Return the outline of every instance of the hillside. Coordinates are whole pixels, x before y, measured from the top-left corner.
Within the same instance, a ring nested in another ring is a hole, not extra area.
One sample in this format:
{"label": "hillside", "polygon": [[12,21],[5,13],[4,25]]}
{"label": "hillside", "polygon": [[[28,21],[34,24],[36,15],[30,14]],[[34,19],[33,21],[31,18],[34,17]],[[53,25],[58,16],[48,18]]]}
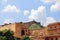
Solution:
{"label": "hillside", "polygon": [[33,24],[27,29],[31,30],[43,28],[43,26],[39,24],[35,24],[37,23]]}

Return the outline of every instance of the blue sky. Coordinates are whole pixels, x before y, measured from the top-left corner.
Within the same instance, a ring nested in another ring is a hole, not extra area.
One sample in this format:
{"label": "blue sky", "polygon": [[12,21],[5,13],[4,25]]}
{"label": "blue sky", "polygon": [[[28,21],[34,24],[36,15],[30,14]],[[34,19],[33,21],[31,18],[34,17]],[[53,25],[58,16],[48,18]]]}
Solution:
{"label": "blue sky", "polygon": [[5,24],[3,23],[8,23],[21,22],[25,22],[34,20],[39,22],[43,25],[45,26],[51,23],[56,22],[60,22],[60,18],[59,20],[60,16],[60,0],[0,0],[0,25]]}

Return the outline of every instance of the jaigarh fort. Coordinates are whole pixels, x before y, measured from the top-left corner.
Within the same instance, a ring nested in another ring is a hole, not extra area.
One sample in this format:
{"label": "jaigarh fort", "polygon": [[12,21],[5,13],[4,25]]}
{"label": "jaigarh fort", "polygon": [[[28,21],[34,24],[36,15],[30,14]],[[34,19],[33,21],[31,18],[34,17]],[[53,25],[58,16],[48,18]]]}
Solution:
{"label": "jaigarh fort", "polygon": [[[20,39],[23,35],[27,35],[34,40],[60,40],[60,22],[58,22],[52,23],[48,25],[45,27],[44,28],[41,24],[40,26],[40,22],[37,22],[33,20],[34,21],[27,22],[23,23],[25,22],[20,22],[12,23],[1,25],[0,26],[0,31],[7,29],[8,30],[9,29],[13,31],[14,32],[14,36],[18,39],[16,40],[20,40]],[[35,28],[34,29],[34,27],[35,27]]]}

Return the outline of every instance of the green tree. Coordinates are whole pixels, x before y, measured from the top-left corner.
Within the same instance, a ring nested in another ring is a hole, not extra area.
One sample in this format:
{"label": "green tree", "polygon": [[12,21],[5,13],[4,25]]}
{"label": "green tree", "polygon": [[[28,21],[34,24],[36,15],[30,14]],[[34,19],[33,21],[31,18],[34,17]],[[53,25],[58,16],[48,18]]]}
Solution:
{"label": "green tree", "polygon": [[0,40],[6,40],[8,39],[4,36],[5,37],[1,36],[0,35]]}
{"label": "green tree", "polygon": [[0,32],[0,36],[2,36],[3,32],[1,30]]}
{"label": "green tree", "polygon": [[4,31],[0,31],[0,39],[3,40],[16,40],[16,37],[15,39],[13,31],[9,30],[2,30]]}
{"label": "green tree", "polygon": [[25,36],[22,36],[21,40],[30,40],[29,36],[23,35]]}

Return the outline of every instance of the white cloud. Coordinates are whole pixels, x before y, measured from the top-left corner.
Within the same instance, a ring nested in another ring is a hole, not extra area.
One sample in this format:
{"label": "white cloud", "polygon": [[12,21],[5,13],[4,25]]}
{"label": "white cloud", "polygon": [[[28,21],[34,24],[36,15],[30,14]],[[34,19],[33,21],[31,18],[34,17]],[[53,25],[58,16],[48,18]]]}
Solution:
{"label": "white cloud", "polygon": [[31,11],[31,15],[30,13],[29,20],[32,21],[34,19],[36,21],[42,22],[45,18],[46,16],[46,10],[44,6],[39,6],[37,10],[33,9]]}
{"label": "white cloud", "polygon": [[0,0],[0,4],[4,4],[7,3],[8,0]]}
{"label": "white cloud", "polygon": [[51,6],[50,10],[53,12],[60,10],[60,0],[56,0],[55,4]]}
{"label": "white cloud", "polygon": [[9,0],[2,0],[3,2],[7,2]]}
{"label": "white cloud", "polygon": [[5,7],[4,8],[2,11],[3,12],[15,12],[19,13],[20,11],[20,9],[13,5],[8,5]]}
{"label": "white cloud", "polygon": [[28,10],[24,10],[24,15],[28,15],[29,13],[29,11]]}
{"label": "white cloud", "polygon": [[40,0],[44,3],[51,3],[55,0]]}
{"label": "white cloud", "polygon": [[52,17],[47,17],[46,19],[46,23],[43,25],[45,26],[49,25],[48,24],[56,22],[56,20]]}
{"label": "white cloud", "polygon": [[7,17],[4,21],[4,24],[7,24],[12,23],[12,19],[8,18]]}

